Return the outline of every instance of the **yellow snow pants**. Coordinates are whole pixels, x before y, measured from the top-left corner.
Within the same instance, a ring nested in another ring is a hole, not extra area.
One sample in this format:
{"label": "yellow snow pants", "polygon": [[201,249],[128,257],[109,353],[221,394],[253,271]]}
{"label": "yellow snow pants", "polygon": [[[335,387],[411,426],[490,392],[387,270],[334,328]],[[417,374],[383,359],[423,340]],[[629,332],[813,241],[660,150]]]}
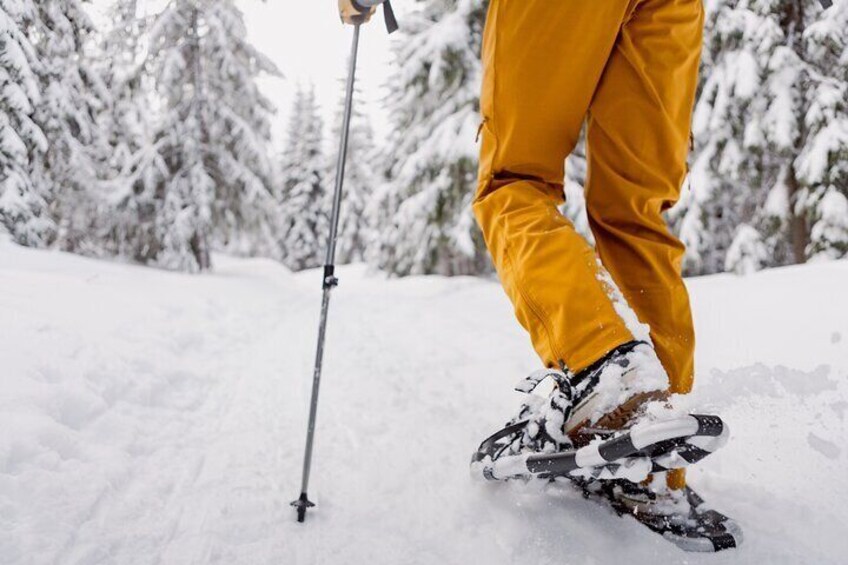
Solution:
{"label": "yellow snow pants", "polygon": [[[689,392],[693,381],[694,334],[688,295],[681,277],[682,245],[668,230],[661,213],[677,201],[685,174],[702,36],[703,16],[702,0],[491,0],[483,39],[482,138],[478,188],[473,208],[501,281],[538,354],[547,366],[565,365],[574,372],[583,369],[614,348],[634,338],[601,277],[605,267],[642,323],[650,325],[650,337],[669,376],[671,392]],[[576,143],[586,120],[588,172],[585,191],[589,222],[596,241],[595,252],[557,208],[563,203],[564,160]],[[682,486],[683,474],[678,472],[669,484]]]}

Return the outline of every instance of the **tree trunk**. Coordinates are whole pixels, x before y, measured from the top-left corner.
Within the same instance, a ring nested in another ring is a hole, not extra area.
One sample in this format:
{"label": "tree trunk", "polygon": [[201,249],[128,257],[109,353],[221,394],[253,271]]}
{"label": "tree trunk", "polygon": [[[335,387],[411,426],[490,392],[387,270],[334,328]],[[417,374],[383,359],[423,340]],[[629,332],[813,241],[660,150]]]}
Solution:
{"label": "tree trunk", "polygon": [[797,206],[797,201],[801,188],[797,179],[794,165],[790,164],[787,174],[786,182],[789,192],[790,211],[788,224],[790,241],[794,263],[799,264],[806,262],[806,250],[809,243],[808,229],[805,211],[805,207],[801,207]]}
{"label": "tree trunk", "polygon": [[190,246],[195,259],[198,265],[199,270],[203,271],[211,268],[211,260],[208,245],[208,241],[205,234],[199,232],[195,232],[190,241]]}
{"label": "tree trunk", "polygon": [[[803,117],[799,121],[799,130],[794,149],[788,168],[786,181],[789,192],[790,211],[788,225],[788,234],[794,264],[806,263],[806,251],[809,241],[809,235],[806,216],[806,206],[798,206],[798,200],[802,190],[795,171],[794,162],[804,144],[807,134]],[[804,2],[797,0],[786,3],[786,10],[781,24],[794,51],[804,60],[805,54],[805,48],[803,38],[805,16],[804,11]],[[805,114],[806,107],[798,109],[801,116]]]}
{"label": "tree trunk", "polygon": [[[193,90],[193,103],[195,118],[199,128],[198,153],[195,157],[200,161],[201,166],[205,166],[205,155],[209,142],[204,109],[205,99],[204,99],[199,26],[199,9],[195,8],[192,15],[191,30],[192,36]],[[208,233],[204,231],[197,231],[192,237],[190,245],[200,270],[203,271],[211,268],[211,262],[208,243]],[[202,226],[208,230],[208,225]],[[192,189],[192,194],[197,193]]]}

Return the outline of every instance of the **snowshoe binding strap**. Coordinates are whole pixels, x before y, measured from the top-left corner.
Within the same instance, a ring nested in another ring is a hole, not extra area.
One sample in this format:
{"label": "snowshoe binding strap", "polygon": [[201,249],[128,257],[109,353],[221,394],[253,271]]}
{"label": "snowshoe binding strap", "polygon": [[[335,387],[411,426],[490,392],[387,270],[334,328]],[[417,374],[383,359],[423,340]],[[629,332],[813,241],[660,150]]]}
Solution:
{"label": "snowshoe binding strap", "polygon": [[529,394],[533,392],[542,381],[549,377],[553,379],[556,384],[561,390],[566,389],[570,390],[569,374],[560,370],[552,369],[541,369],[531,373],[531,374],[524,378],[515,385],[514,390],[522,393]]}

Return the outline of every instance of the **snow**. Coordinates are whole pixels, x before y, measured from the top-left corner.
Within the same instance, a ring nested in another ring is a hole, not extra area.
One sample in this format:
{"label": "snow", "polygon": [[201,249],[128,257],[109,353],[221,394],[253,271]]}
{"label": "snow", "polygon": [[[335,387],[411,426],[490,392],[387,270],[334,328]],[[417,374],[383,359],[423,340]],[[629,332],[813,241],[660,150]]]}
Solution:
{"label": "snow", "polygon": [[810,183],[821,183],[825,178],[831,166],[832,155],[838,155],[841,150],[848,145],[848,119],[830,123],[822,128],[812,138],[809,145],[797,160],[798,173],[801,178]]}
{"label": "snow", "polygon": [[751,52],[747,50],[741,50],[735,60],[735,65],[731,63],[731,68],[735,66],[735,74],[733,82],[736,95],[745,100],[749,99],[755,95],[760,86],[760,70],[755,55]]}
{"label": "snow", "polygon": [[848,240],[848,198],[833,188],[828,188],[818,205],[819,218],[813,226],[811,232],[811,246],[816,247],[823,250],[812,256],[811,260],[816,261],[838,258],[839,252],[837,246],[830,246],[830,242],[843,242]]}
{"label": "snow", "polygon": [[597,278],[599,280],[611,302],[616,313],[623,321],[625,326],[636,340],[650,343],[650,327],[646,324],[641,322],[635,312],[627,302],[623,294],[616,284],[609,273],[604,267],[599,257],[597,260],[598,271]]}
{"label": "snow", "polygon": [[790,217],[791,204],[790,199],[789,188],[786,184],[786,169],[784,168],[780,173],[776,182],[769,192],[763,207],[763,212],[767,215],[776,218],[784,219]]}
{"label": "snow", "polygon": [[111,263],[0,243],[0,357],[4,361],[0,398],[0,563],[287,563],[457,564],[702,563],[844,563],[848,545],[843,526],[848,520],[848,295],[848,261],[769,270],[746,276],[723,275],[689,280],[699,341],[696,388],[687,401],[700,410],[720,412],[732,429],[731,443],[690,471],[690,482],[717,508],[735,517],[747,531],[743,548],[717,555],[690,555],[562,485],[480,484],[468,477],[471,450],[514,412],[520,399],[511,384],[539,366],[498,284],[486,279],[426,277],[387,279],[357,266],[343,268],[333,300],[310,496],[319,504],[301,525],[287,503],[297,496],[320,296],[320,272],[293,274],[269,261],[215,257],[215,273],[195,276]]}

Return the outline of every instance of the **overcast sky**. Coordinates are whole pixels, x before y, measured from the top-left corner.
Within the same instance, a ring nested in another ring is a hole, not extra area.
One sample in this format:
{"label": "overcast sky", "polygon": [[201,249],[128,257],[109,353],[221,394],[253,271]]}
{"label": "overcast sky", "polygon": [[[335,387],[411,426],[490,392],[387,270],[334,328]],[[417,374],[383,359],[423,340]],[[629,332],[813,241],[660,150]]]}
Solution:
{"label": "overcast sky", "polygon": [[[263,88],[276,103],[279,111],[276,122],[277,139],[284,132],[293,95],[298,85],[313,83],[327,126],[334,119],[336,107],[344,89],[343,82],[347,69],[346,65],[351,46],[352,28],[341,24],[337,18],[337,0],[271,0],[264,2],[257,0],[238,0],[238,4],[244,12],[250,40],[277,64],[286,77],[282,80],[264,78],[261,83]],[[379,100],[389,72],[389,40],[382,20],[379,16],[363,27],[361,34],[357,80],[378,132],[384,131],[385,112],[379,112]]]}
{"label": "overcast sky", "polygon": [[[261,87],[277,106],[278,114],[274,119],[274,130],[277,143],[283,140],[293,95],[298,85],[314,84],[317,98],[321,107],[328,136],[339,98],[345,90],[342,81],[346,75],[346,64],[351,45],[352,27],[340,24],[337,14],[337,0],[235,0],[244,13],[250,41],[276,63],[284,75],[283,79],[262,78],[260,82]],[[378,135],[385,130],[385,112],[380,111],[379,102],[389,71],[389,39],[379,12],[376,18],[362,29],[360,43],[357,81]],[[114,0],[93,0],[95,15],[101,25],[108,25],[102,15]],[[147,0],[147,10],[156,11],[166,0]],[[396,9],[400,17],[407,2],[399,0]]]}

